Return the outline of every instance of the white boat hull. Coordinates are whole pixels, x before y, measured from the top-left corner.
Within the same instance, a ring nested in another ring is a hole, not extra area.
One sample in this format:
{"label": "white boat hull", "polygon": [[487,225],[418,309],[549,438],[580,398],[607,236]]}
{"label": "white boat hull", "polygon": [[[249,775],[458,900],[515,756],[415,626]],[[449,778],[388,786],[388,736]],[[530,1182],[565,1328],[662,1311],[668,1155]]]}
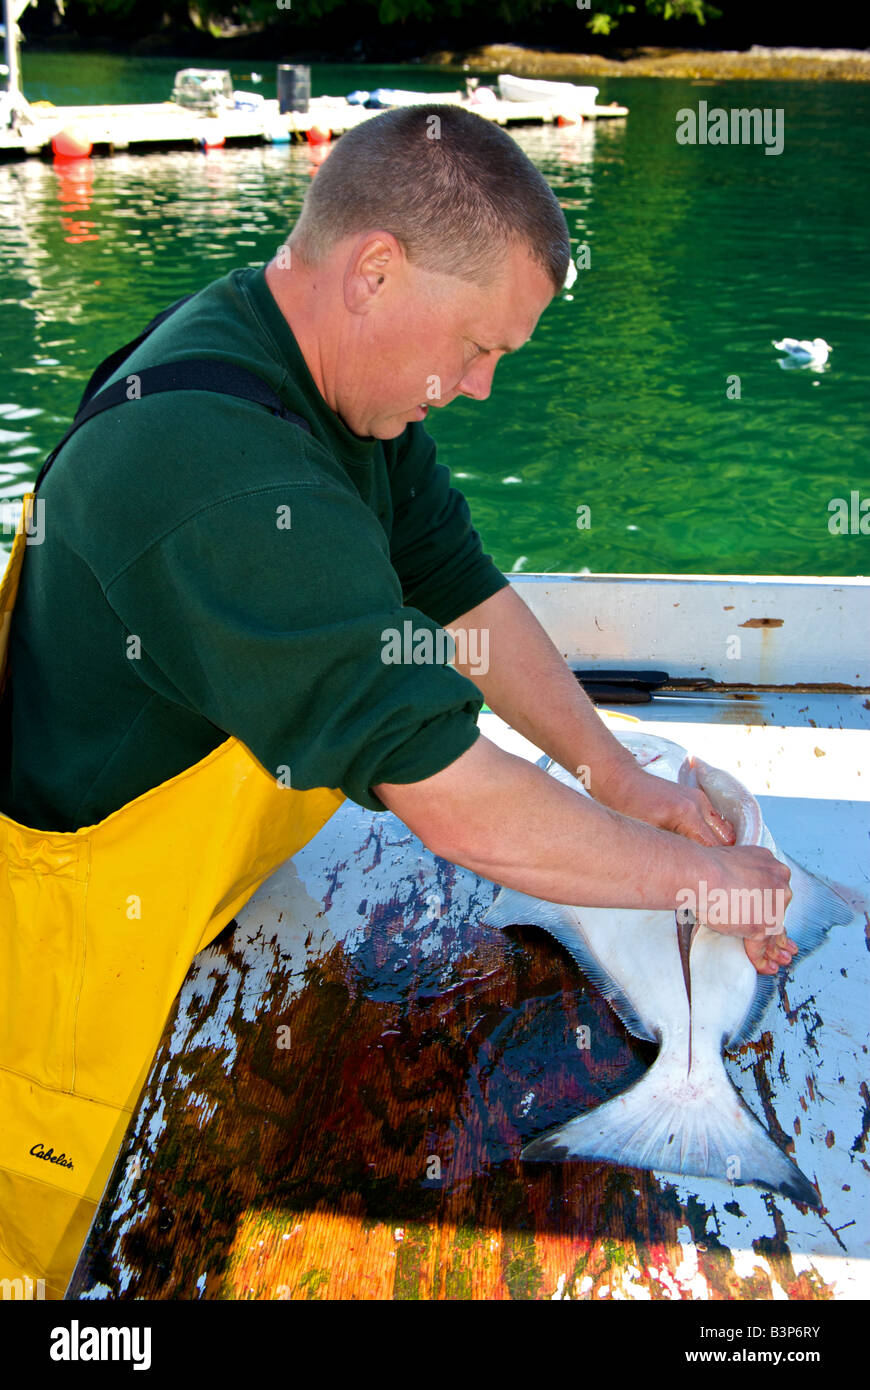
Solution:
{"label": "white boat hull", "polygon": [[554,101],[565,104],[566,108],[594,107],[599,91],[599,87],[574,85],[573,83],[519,78],[509,74],[503,74],[498,77],[498,85],[501,98],[507,101],[529,102]]}

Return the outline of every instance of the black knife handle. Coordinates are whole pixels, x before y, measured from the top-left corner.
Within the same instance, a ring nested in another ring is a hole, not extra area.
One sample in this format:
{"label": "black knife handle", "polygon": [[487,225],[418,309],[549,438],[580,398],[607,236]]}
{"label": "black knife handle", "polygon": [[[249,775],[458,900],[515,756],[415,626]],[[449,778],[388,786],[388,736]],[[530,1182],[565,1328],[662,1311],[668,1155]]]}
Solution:
{"label": "black knife handle", "polygon": [[615,704],[637,705],[651,703],[653,698],[649,689],[641,686],[620,685],[582,681],[581,685],[591,700],[596,704],[604,702]]}
{"label": "black knife handle", "polygon": [[606,669],[590,670],[574,669],[574,676],[584,685],[588,682],[595,684],[641,686],[648,689],[657,687],[668,683],[670,678],[667,672],[658,670],[645,670],[639,671]]}

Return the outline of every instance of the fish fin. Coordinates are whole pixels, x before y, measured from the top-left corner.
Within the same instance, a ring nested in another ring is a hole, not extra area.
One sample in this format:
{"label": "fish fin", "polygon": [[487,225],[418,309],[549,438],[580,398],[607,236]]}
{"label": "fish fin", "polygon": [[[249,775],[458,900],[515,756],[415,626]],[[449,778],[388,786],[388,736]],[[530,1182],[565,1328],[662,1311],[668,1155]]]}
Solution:
{"label": "fish fin", "polygon": [[600,992],[618,1015],[629,1032],[640,1039],[656,1041],[656,1037],[643,1022],[628,998],[618,987],[592,954],[581,935],[578,925],[578,914],[573,908],[532,897],[511,889],[502,889],[482,919],[485,924],[497,927],[512,925],[534,925],[542,928],[555,938],[570,954],[588,979]]}
{"label": "fish fin", "polygon": [[746,1043],[755,1033],[773,997],[776,986],[774,976],[757,975],[754,994],[742,1023],[738,1027],[724,1043],[730,1051]]}
{"label": "fish fin", "polygon": [[[853,910],[835,890],[814,875],[804,869],[787,855],[774,846],[773,851],[791,870],[790,885],[794,896],[786,912],[784,927],[789,937],[799,948],[791,963],[790,970],[821,944],[832,926],[847,924],[854,915]],[[775,991],[775,977],[758,975],[755,991],[747,1013],[739,1027],[725,1042],[726,1048],[733,1050],[748,1041],[756,1031]]]}
{"label": "fish fin", "polygon": [[550,924],[542,923],[549,932],[554,935],[572,956],[591,984],[595,986],[617,1014],[629,1032],[637,1038],[649,1041],[658,1041],[658,1037],[642,1020],[629,998],[616,984],[597,960],[583,939],[577,938],[576,918],[562,926],[561,931],[557,930]]}
{"label": "fish fin", "polygon": [[571,911],[569,907],[536,898],[513,889],[502,888],[482,918],[484,924],[501,928],[511,925],[529,925],[544,926],[556,936],[560,922],[566,924]]}
{"label": "fish fin", "polygon": [[778,856],[791,870],[790,887],[794,896],[786,911],[784,927],[789,937],[798,947],[798,952],[791,964],[796,964],[820,945],[833,925],[844,925],[852,920],[854,913],[850,905],[828,884],[796,863],[789,855],[779,851]]}
{"label": "fish fin", "polygon": [[679,1068],[663,1068],[657,1061],[639,1082],[612,1100],[540,1136],[524,1147],[521,1155],[523,1162],[606,1161],[634,1168],[731,1181],[737,1185],[750,1184],[776,1191],[815,1208],[821,1206],[818,1193],[803,1173],[776,1144],[734,1090],[724,1070],[700,1084],[690,1085]]}

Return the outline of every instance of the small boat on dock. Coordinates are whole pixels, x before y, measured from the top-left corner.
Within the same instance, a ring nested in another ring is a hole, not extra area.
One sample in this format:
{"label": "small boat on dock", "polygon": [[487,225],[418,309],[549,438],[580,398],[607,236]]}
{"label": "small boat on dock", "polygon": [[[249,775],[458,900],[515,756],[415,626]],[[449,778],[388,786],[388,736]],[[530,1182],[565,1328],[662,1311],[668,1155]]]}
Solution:
{"label": "small boat on dock", "polygon": [[[518,1155],[530,1138],[638,1080],[652,1059],[558,945],[539,928],[487,926],[495,885],[432,854],[397,818],[346,802],[318,835],[264,884],[219,937],[195,958],[177,1000],[66,1295],[89,1300],[307,1299],[854,1300],[870,1296],[867,1222],[866,1009],[870,972],[862,911],[782,980],[753,1039],[728,1053],[727,1070],[750,1106],[818,1188],[823,1211],[747,1185],[585,1162],[525,1166]],[[665,736],[736,775],[758,799],[774,838],[811,872],[867,892],[867,750],[870,743],[870,579],[531,573],[510,580],[573,668],[663,668],[671,685],[645,705],[600,712],[612,729]],[[539,752],[490,712],[482,712],[480,731],[516,755],[535,759]]]}
{"label": "small boat on dock", "polygon": [[574,104],[594,105],[600,88],[592,86],[582,86],[567,82],[553,81],[517,77],[510,74],[501,74],[498,79],[499,92],[504,100],[520,102],[534,102],[550,100]]}
{"label": "small boat on dock", "polygon": [[504,102],[531,104],[550,104],[558,115],[582,115],[583,119],[610,118],[628,115],[628,109],[615,103],[605,106],[596,104],[600,88],[593,86],[577,85],[569,82],[522,78],[502,73],[498,78],[499,94]]}

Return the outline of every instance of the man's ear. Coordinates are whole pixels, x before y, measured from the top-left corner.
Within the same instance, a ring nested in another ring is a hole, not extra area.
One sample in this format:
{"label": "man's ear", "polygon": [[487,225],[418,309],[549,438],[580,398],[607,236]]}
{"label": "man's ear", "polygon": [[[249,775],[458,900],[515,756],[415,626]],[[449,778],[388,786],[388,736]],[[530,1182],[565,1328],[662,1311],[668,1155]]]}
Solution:
{"label": "man's ear", "polygon": [[348,260],[344,283],[345,305],[352,313],[366,312],[375,298],[383,293],[383,289],[400,268],[403,260],[402,251],[396,239],[390,233],[374,233],[360,239]]}

